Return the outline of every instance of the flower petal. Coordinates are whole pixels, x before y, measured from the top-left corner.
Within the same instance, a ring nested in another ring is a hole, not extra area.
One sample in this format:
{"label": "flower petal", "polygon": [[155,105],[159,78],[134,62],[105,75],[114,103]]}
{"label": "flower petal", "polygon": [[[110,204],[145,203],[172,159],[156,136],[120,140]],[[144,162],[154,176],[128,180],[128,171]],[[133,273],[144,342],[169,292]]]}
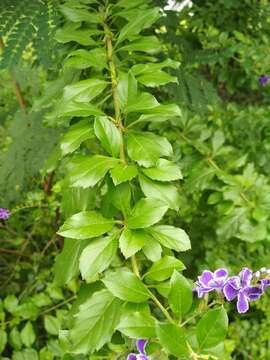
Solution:
{"label": "flower petal", "polygon": [[133,353],[132,353],[128,355],[127,360],[137,360],[137,355]]}
{"label": "flower petal", "polygon": [[203,285],[203,286],[207,286],[209,281],[213,279],[213,273],[209,271],[203,271],[203,273],[198,277],[199,283]]}
{"label": "flower petal", "polygon": [[249,287],[244,290],[245,295],[247,296],[249,301],[254,301],[258,299],[259,299],[263,292],[261,288],[253,287]]}
{"label": "flower petal", "polygon": [[241,282],[242,286],[245,287],[249,285],[251,280],[252,280],[252,276],[253,274],[251,270],[249,268],[245,267],[244,267],[240,273],[239,276],[240,274]]}
{"label": "flower petal", "polygon": [[244,293],[242,292],[241,291],[238,295],[237,308],[238,313],[244,313],[248,311],[249,307],[248,299]]}
{"label": "flower petal", "polygon": [[138,350],[140,354],[145,354],[143,355],[147,354],[145,352],[145,348],[148,342],[148,340],[146,339],[138,339],[136,343],[137,347]]}
{"label": "flower petal", "polygon": [[219,268],[221,269],[217,269],[214,273],[214,277],[219,278],[223,278],[227,276],[228,276],[228,271],[224,268]]}
{"label": "flower petal", "polygon": [[231,301],[237,297],[239,290],[236,290],[233,286],[232,287],[230,283],[226,283],[223,288],[223,292],[227,301]]}
{"label": "flower petal", "polygon": [[236,290],[240,290],[241,286],[241,284],[240,277],[238,276],[235,276],[228,278],[227,283],[228,283]]}
{"label": "flower petal", "polygon": [[270,280],[266,279],[261,279],[260,282],[260,284],[262,292],[266,292],[265,291],[268,286],[270,286]]}
{"label": "flower petal", "polygon": [[147,358],[147,356],[143,354],[139,354],[138,356],[137,354],[137,360],[150,360],[148,356]]}

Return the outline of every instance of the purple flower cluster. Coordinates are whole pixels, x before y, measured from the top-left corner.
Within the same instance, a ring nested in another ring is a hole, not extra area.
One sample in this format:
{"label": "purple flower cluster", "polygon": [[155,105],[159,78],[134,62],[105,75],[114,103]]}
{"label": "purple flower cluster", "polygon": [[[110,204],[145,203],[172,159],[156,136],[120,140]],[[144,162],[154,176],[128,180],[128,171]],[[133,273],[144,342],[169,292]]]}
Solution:
{"label": "purple flower cluster", "polygon": [[254,273],[246,267],[236,276],[228,277],[228,271],[223,268],[219,269],[214,272],[209,271],[205,271],[198,277],[197,286],[194,290],[199,298],[201,298],[207,293],[215,291],[224,296],[227,301],[231,301],[237,298],[237,311],[240,313],[244,313],[248,311],[249,307],[249,302],[259,299],[266,289],[270,284],[270,271],[265,268],[261,268],[258,272]]}
{"label": "purple flower cluster", "polygon": [[10,216],[10,211],[4,208],[0,208],[0,219],[5,220],[7,220]]}
{"label": "purple flower cluster", "polygon": [[136,343],[137,349],[139,353],[139,354],[130,353],[127,358],[127,360],[150,360],[150,359],[147,355],[145,351],[145,348],[147,344],[148,340],[144,339],[138,339]]}
{"label": "purple flower cluster", "polygon": [[259,77],[259,83],[261,86],[265,86],[268,82],[270,79],[270,77],[266,75],[263,75]]}

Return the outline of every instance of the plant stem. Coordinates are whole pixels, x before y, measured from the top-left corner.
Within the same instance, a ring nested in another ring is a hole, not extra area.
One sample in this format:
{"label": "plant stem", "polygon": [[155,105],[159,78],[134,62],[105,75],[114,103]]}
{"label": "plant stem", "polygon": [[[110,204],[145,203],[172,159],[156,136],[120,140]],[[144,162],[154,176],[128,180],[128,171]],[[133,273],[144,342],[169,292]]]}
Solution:
{"label": "plant stem", "polygon": [[170,323],[176,325],[175,321],[173,319],[170,315],[168,311],[165,308],[160,302],[154,294],[150,291],[149,291],[151,298],[154,302],[159,308],[164,315]]}
{"label": "plant stem", "polygon": [[124,147],[124,143],[123,134],[124,128],[122,123],[121,114],[120,104],[118,99],[117,90],[118,81],[117,78],[117,72],[115,64],[113,58],[113,53],[112,34],[109,28],[105,22],[104,24],[104,28],[106,35],[105,39],[106,47],[107,59],[109,67],[111,80],[111,85],[113,101],[114,106],[115,118],[115,123],[119,130],[121,136],[120,153],[120,159],[125,163],[126,163]]}
{"label": "plant stem", "polygon": [[140,278],[140,274],[137,262],[136,256],[134,254],[131,258],[131,262],[133,271],[136,276]]}

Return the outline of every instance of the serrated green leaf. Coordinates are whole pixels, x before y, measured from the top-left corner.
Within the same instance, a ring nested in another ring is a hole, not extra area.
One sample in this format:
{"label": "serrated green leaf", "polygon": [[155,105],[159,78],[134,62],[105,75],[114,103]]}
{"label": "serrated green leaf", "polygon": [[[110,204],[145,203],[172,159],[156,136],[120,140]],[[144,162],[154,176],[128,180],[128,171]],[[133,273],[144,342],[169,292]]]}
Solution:
{"label": "serrated green leaf", "polygon": [[138,201],[132,210],[130,215],[126,221],[126,225],[131,229],[135,229],[144,228],[148,227],[160,221],[163,216],[166,212],[169,207],[161,201],[156,199],[147,198],[143,198]]}
{"label": "serrated green leaf", "polygon": [[146,169],[142,169],[144,174],[148,176],[150,178],[154,180],[163,181],[170,181],[182,179],[182,174],[180,168],[174,163],[165,159],[159,159],[156,164],[155,167]]}
{"label": "serrated green leaf", "polygon": [[[146,28],[152,25],[159,17],[159,9],[157,8],[150,8],[148,9],[142,9],[144,10],[139,9],[133,10],[128,17],[128,22],[121,30],[117,40],[117,44],[118,44],[134,35],[136,35],[141,31]],[[121,15],[126,17],[124,13]]]}
{"label": "serrated green leaf", "polygon": [[111,293],[115,296],[123,300],[131,302],[138,303],[144,302],[150,297],[150,293],[146,287],[139,278],[134,275],[133,273],[126,269],[121,269],[114,272],[108,273],[102,281]]}
{"label": "serrated green leaf", "polygon": [[206,314],[205,313],[196,326],[196,333],[198,342],[200,349],[205,349],[216,346],[225,339],[227,333],[228,327],[228,317],[226,311],[223,307],[214,309],[208,310]]}
{"label": "serrated green leaf", "polygon": [[154,166],[157,160],[162,156],[172,156],[173,152],[171,145],[166,138],[157,135],[152,133],[144,132],[145,133],[137,132],[128,132],[127,148],[128,154],[131,159],[138,162],[139,164],[147,167]]}
{"label": "serrated green leaf", "polygon": [[177,187],[171,184],[165,184],[160,182],[154,181],[142,175],[139,176],[139,181],[141,188],[143,192],[146,197],[154,198],[158,199],[168,205],[168,207],[175,210],[179,210],[180,200],[180,198]]}
{"label": "serrated green leaf", "polygon": [[80,187],[86,188],[95,186],[106,174],[110,169],[119,164],[119,160],[114,158],[108,157],[101,155],[95,155],[91,157],[83,156],[79,156],[75,158],[71,161],[69,165],[70,169],[70,180],[71,186]]}
{"label": "serrated green leaf", "polygon": [[136,40],[131,42],[127,45],[122,46],[119,50],[120,51],[141,51],[146,52],[152,54],[158,53],[161,49],[161,45],[160,42],[156,36],[142,36]]}
{"label": "serrated green leaf", "polygon": [[99,33],[99,31],[98,30],[86,29],[79,29],[78,30],[77,25],[72,24],[68,24],[62,28],[56,30],[55,38],[58,42],[66,44],[65,43],[73,41],[85,46],[89,46],[90,45],[92,46],[96,44],[95,40],[94,40],[90,37]]}
{"label": "serrated green leaf", "polygon": [[119,155],[121,144],[122,142],[120,133],[116,126],[109,120],[105,117],[97,117],[95,120],[94,126],[95,134],[100,141],[106,151],[111,155],[117,158]]}
{"label": "serrated green leaf", "polygon": [[183,329],[176,325],[167,323],[159,323],[156,327],[157,336],[159,340],[162,347],[166,349],[169,353],[174,355],[177,357],[183,357],[189,353],[185,336],[185,333]]}
{"label": "serrated green leaf", "polygon": [[36,337],[32,323],[28,321],[24,327],[21,332],[21,339],[23,344],[27,347],[31,347],[32,345],[35,341]]}
{"label": "serrated green leaf", "polygon": [[129,337],[137,339],[142,338],[148,338],[155,337],[156,333],[155,332],[155,319],[151,315],[144,312],[137,312],[139,311],[131,313],[124,313],[121,318],[120,323],[117,328],[120,332]]}
{"label": "serrated green leaf", "polygon": [[136,177],[138,173],[138,171],[135,165],[128,165],[121,163],[110,170],[110,172],[114,185],[118,185],[126,181],[129,181]]}
{"label": "serrated green leaf", "polygon": [[76,214],[67,219],[60,229],[59,228],[58,234],[65,237],[82,240],[99,236],[111,230],[114,225],[114,220],[105,218],[99,213],[94,211],[83,211]]}
{"label": "serrated green leaf", "polygon": [[116,254],[118,244],[115,236],[109,236],[107,237],[98,239],[90,243],[83,251],[80,257],[79,264],[81,274],[83,279],[92,279],[98,274],[102,272],[109,266]]}
{"label": "serrated green leaf", "polygon": [[122,233],[119,240],[119,246],[122,253],[125,257],[125,258],[129,258],[137,252],[142,249],[142,248],[145,244],[145,242],[149,240],[149,234],[143,230],[139,229],[140,230],[133,230],[126,228],[125,228]]}
{"label": "serrated green leaf", "polygon": [[61,326],[59,319],[54,316],[50,315],[45,315],[44,318],[44,324],[45,330],[46,330],[48,334],[55,335],[59,335],[59,333]]}
{"label": "serrated green leaf", "polygon": [[94,134],[93,133],[93,128],[88,119],[85,119],[73,125],[72,125],[64,135],[61,140],[60,145],[62,152],[63,155],[73,152],[80,146],[82,142],[91,138],[93,138]]}
{"label": "serrated green leaf", "polygon": [[103,289],[95,293],[79,307],[79,311],[75,316],[75,322],[70,333],[70,338],[72,343],[71,352],[74,353],[84,353],[82,354],[92,353],[96,350],[99,350],[105,343],[109,342],[117,325],[119,324],[121,309],[121,304],[120,300],[116,298],[107,290]]}
{"label": "serrated green leaf", "polygon": [[184,230],[179,228],[174,227],[169,225],[158,225],[148,229],[149,232],[161,245],[173,250],[178,251],[186,251],[190,249],[191,247],[190,240],[188,236]]}
{"label": "serrated green leaf", "polygon": [[151,266],[151,267],[145,275],[146,275],[146,280],[150,282],[153,281],[163,281],[169,278],[175,270],[181,271],[185,269],[185,265],[179,260],[174,257],[166,255],[158,261]]}
{"label": "serrated green leaf", "polygon": [[169,304],[173,312],[178,316],[182,316],[186,314],[190,310],[192,303],[193,295],[191,286],[184,276],[176,271],[174,271],[172,276],[170,282],[171,289],[168,298]]}
{"label": "serrated green leaf", "polygon": [[97,68],[101,70],[107,68],[107,59],[105,49],[101,48],[95,48],[97,49],[90,50],[88,51],[84,49],[81,49],[70,52],[69,55],[68,59],[66,60],[65,67],[71,67],[77,69],[81,69],[79,70],[90,68],[88,67],[93,67]]}

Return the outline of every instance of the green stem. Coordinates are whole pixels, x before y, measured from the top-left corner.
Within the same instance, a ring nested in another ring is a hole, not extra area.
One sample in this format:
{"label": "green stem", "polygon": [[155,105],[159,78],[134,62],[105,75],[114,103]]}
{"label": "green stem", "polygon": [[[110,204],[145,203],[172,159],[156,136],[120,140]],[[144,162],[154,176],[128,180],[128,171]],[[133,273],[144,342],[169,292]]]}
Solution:
{"label": "green stem", "polygon": [[120,153],[120,159],[125,163],[126,163],[124,147],[124,143],[123,134],[124,129],[121,117],[121,110],[119,100],[118,101],[117,88],[118,83],[117,76],[117,72],[115,64],[113,58],[112,34],[108,26],[104,22],[104,29],[106,34],[105,41],[106,45],[107,61],[109,66],[111,81],[111,85],[113,101],[115,116],[115,123],[119,130],[121,136]]}
{"label": "green stem", "polygon": [[131,258],[131,262],[133,271],[136,276],[140,278],[140,274],[137,262],[136,256],[134,254]]}
{"label": "green stem", "polygon": [[159,308],[164,315],[170,323],[176,325],[175,321],[173,319],[170,315],[169,313],[156,297],[151,291],[149,291],[151,298],[154,302]]}

